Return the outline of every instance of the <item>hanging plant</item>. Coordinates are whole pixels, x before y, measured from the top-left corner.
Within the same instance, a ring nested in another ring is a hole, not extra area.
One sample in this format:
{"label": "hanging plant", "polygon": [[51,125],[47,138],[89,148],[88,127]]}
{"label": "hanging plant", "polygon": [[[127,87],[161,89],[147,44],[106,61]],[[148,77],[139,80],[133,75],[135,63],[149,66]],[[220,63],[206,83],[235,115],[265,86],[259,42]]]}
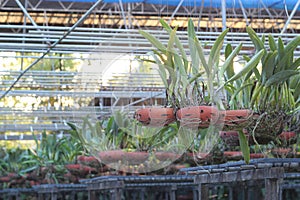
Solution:
{"label": "hanging plant", "polygon": [[299,114],[299,93],[294,89],[298,86],[299,82],[295,77],[299,77],[299,71],[300,59],[294,59],[294,51],[300,43],[300,36],[296,37],[285,45],[279,36],[277,43],[271,34],[268,37],[268,46],[265,46],[265,37],[259,38],[252,28],[247,27],[247,31],[255,47],[256,51],[255,55],[251,58],[245,55],[244,57],[247,63],[241,71],[235,74],[233,70],[229,68],[226,73],[226,81],[224,85],[228,93],[229,106],[232,108],[237,108],[241,107],[252,110],[256,114],[249,118],[245,126],[251,136],[256,143],[264,144],[276,140],[278,135],[284,130],[289,129],[289,127],[296,127],[299,122],[296,118]]}
{"label": "hanging plant", "polygon": [[147,126],[152,126],[156,127],[161,126],[165,126],[175,121],[176,120],[174,112],[174,109],[169,107],[162,108],[160,107],[152,107],[148,108],[142,108],[135,111],[134,118],[142,124],[142,125]]}
{"label": "hanging plant", "polygon": [[[227,29],[221,33],[214,43],[208,56],[208,59],[199,40],[198,40],[192,20],[190,19],[188,23],[188,30],[187,28],[189,52],[190,56],[185,51],[181,42],[176,34],[177,28],[172,29],[164,20],[160,21],[163,27],[169,33],[169,39],[166,46],[160,41],[152,35],[144,31],[140,30],[140,32],[155,48],[152,53],[153,60],[147,60],[158,65],[159,73],[166,89],[167,106],[174,108],[174,112],[178,112],[177,119],[181,121],[182,117],[189,118],[185,121],[201,120],[199,127],[205,127],[209,126],[208,121],[216,121],[212,119],[208,119],[202,120],[208,115],[205,113],[197,113],[198,109],[198,106],[210,106],[215,105],[218,109],[223,107],[222,102],[219,98],[219,94],[215,90],[216,85],[220,80],[220,76],[230,64],[241,49],[241,44],[230,53],[222,66],[219,62],[225,36],[229,30]],[[218,115],[218,112],[214,112],[214,116]],[[196,116],[198,117],[195,119],[191,119]]]}

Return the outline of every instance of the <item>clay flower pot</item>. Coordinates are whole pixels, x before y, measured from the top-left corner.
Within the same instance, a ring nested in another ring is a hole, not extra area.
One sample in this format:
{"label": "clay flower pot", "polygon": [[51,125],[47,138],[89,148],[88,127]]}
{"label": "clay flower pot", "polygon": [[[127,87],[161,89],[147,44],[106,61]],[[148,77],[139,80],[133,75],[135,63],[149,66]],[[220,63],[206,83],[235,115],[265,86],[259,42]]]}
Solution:
{"label": "clay flower pot", "polygon": [[[227,131],[219,131],[220,138],[228,145],[231,146],[239,146],[239,132],[234,130],[231,130]],[[247,130],[243,129],[243,133],[244,133],[247,139],[249,144],[254,144],[253,138],[248,134]]]}
{"label": "clay flower pot", "polygon": [[242,159],[243,157],[242,152],[240,151],[224,151],[223,154],[227,159],[233,159],[231,160]]}
{"label": "clay flower pot", "polygon": [[239,146],[239,135],[238,131],[219,131],[219,135],[220,137],[227,145],[232,146]]}
{"label": "clay flower pot", "polygon": [[271,150],[272,154],[277,157],[289,157],[293,155],[293,151],[292,148],[285,148],[279,147],[281,148],[275,148]]}
{"label": "clay flower pot", "polygon": [[92,156],[88,156],[80,155],[82,156],[78,156],[77,159],[80,164],[88,166],[95,168],[97,168],[101,167],[101,165],[99,161],[98,161],[96,157]]}
{"label": "clay flower pot", "polygon": [[177,120],[180,121],[181,126],[184,126],[196,128],[206,128],[210,126],[208,125],[214,124],[218,121],[219,115],[219,111],[216,107],[212,106],[189,106],[191,107],[186,107],[179,109],[176,113]]}
{"label": "clay flower pot", "polygon": [[126,152],[122,150],[109,150],[111,151],[107,151],[99,152],[98,155],[99,159],[105,164],[108,164],[122,162],[124,163],[125,162],[132,165],[139,164],[143,163],[144,162],[148,159],[149,155],[149,153],[145,152]]}
{"label": "clay flower pot", "polygon": [[248,120],[252,117],[258,117],[257,115],[253,113],[253,111],[246,109],[242,109],[240,110],[230,110],[220,111],[219,123],[223,123],[225,127],[241,127],[247,124]]}
{"label": "clay flower pot", "polygon": [[291,131],[285,131],[283,132],[277,136],[280,140],[285,141],[289,141],[298,139],[297,138],[297,136],[295,132]]}
{"label": "clay flower pot", "polygon": [[265,158],[266,157],[265,154],[261,153],[250,153],[250,159],[254,159]]}
{"label": "clay flower pot", "polygon": [[205,161],[211,157],[212,155],[211,153],[207,152],[208,153],[200,152],[189,152],[187,153],[186,154],[186,161],[189,162],[194,162],[192,163],[196,162],[196,163]]}
{"label": "clay flower pot", "polygon": [[154,154],[156,159],[158,159],[160,161],[174,161],[180,158],[183,155],[179,154],[170,152],[155,152]]}
{"label": "clay flower pot", "polygon": [[165,126],[175,121],[176,120],[173,108],[159,107],[153,107],[149,108],[144,108],[136,110],[135,115],[134,113],[134,118],[142,124],[146,126],[152,126],[156,127],[161,126]]}
{"label": "clay flower pot", "polygon": [[79,164],[68,164],[64,166],[66,167],[66,168],[72,175],[76,175],[82,177],[83,177],[87,175],[92,173],[96,173],[97,171],[96,169],[88,166],[86,166]]}
{"label": "clay flower pot", "polygon": [[[223,155],[229,160],[239,160],[243,158],[243,155],[241,151],[224,151]],[[265,155],[261,153],[250,153],[250,159],[254,159],[263,158],[265,157]]]}
{"label": "clay flower pot", "polygon": [[12,179],[12,177],[8,176],[4,176],[0,177],[0,183],[6,182],[10,182]]}

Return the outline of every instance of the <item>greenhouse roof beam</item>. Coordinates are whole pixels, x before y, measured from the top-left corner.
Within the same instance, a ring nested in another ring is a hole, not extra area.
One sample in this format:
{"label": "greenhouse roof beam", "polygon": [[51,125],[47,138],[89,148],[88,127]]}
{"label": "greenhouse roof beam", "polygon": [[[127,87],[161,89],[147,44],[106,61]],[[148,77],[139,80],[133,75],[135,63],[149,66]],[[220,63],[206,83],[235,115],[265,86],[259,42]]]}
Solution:
{"label": "greenhouse roof beam", "polygon": [[288,26],[289,25],[291,20],[294,16],[296,12],[297,11],[300,4],[300,0],[298,0],[293,10],[285,24],[281,32],[282,35],[286,30]]}
{"label": "greenhouse roof beam", "polygon": [[89,10],[70,28],[62,37],[55,42],[37,59],[30,64],[15,80],[13,84],[5,91],[0,95],[0,100],[6,96],[13,88],[15,84],[19,81],[21,77],[35,65],[41,60],[58,44],[62,41],[73,31],[74,31],[77,26],[83,22],[88,15],[92,12],[95,7],[103,1],[101,0],[97,0],[97,2],[93,4]]}

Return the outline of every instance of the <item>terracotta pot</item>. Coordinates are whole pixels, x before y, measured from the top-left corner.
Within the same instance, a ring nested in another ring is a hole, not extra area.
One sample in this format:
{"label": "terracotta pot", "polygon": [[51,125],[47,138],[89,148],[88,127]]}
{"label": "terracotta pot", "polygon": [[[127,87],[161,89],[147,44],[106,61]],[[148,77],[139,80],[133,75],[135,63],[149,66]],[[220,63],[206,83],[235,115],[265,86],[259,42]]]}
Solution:
{"label": "terracotta pot", "polygon": [[211,158],[212,154],[208,152],[209,153],[197,152],[190,152],[186,154],[186,158],[187,156],[186,161],[189,162],[196,163],[203,162]]}
{"label": "terracotta pot", "polygon": [[156,127],[161,126],[165,126],[175,121],[176,120],[173,108],[157,107],[153,107],[149,108],[144,108],[136,110],[135,115],[134,113],[134,118],[142,124],[146,126],[152,126]]}
{"label": "terracotta pot", "polygon": [[253,113],[253,111],[246,109],[243,109],[239,110],[230,110],[220,111],[220,113],[218,123],[224,124],[225,127],[240,127],[246,125],[249,119],[253,117],[258,117],[257,115]]}
{"label": "terracotta pot", "polygon": [[241,151],[224,151],[223,155],[228,159],[241,159],[243,156]]}
{"label": "terracotta pot", "polygon": [[216,107],[212,106],[189,106],[191,107],[186,107],[179,109],[176,113],[177,120],[180,121],[181,126],[184,126],[198,128],[196,127],[202,128],[206,128],[210,126],[208,125],[214,124],[218,121],[219,117],[219,111]]}
{"label": "terracotta pot", "polygon": [[266,157],[265,154],[261,153],[251,153],[250,155],[250,159],[266,158],[264,157]]}
{"label": "terracotta pot", "polygon": [[280,134],[278,136],[279,139],[282,140],[288,141],[292,140],[296,140],[297,138],[297,136],[295,132],[289,131],[285,131]]}
{"label": "terracotta pot", "polygon": [[9,181],[13,180],[13,178],[9,176],[3,176],[1,177],[0,178],[0,183],[5,182],[11,182]]}
{"label": "terracotta pot", "polygon": [[291,148],[275,148],[271,150],[272,154],[277,157],[288,157],[293,154],[293,152]]}
{"label": "terracotta pot", "polygon": [[219,131],[219,135],[220,137],[227,145],[232,146],[239,146],[239,135],[238,131]]}
{"label": "terracotta pot", "polygon": [[156,159],[158,159],[160,161],[174,161],[180,158],[183,155],[179,154],[170,152],[155,152],[154,154]]}
{"label": "terracotta pot", "polygon": [[[231,130],[233,131],[219,131],[220,138],[228,145],[231,146],[239,146],[239,135],[238,131]],[[244,129],[243,132],[245,135],[248,141],[249,146],[250,145],[254,144],[253,138],[248,134],[247,130]]]}
{"label": "terracotta pot", "polygon": [[79,163],[84,165],[92,167],[97,168],[101,167],[101,165],[99,161],[96,157],[92,156],[86,156],[80,155],[82,156],[78,156],[77,159]]}
{"label": "terracotta pot", "polygon": [[[235,160],[242,159],[243,157],[243,155],[241,151],[225,151],[224,154],[225,157],[230,160],[230,159]],[[254,159],[263,158],[265,157],[265,155],[261,153],[250,153],[250,159]]]}
{"label": "terracotta pot", "polygon": [[66,168],[71,174],[79,176],[85,176],[92,173],[96,173],[97,171],[96,169],[88,166],[86,166],[79,164],[68,164],[64,166],[66,167]]}
{"label": "terracotta pot", "polygon": [[143,163],[144,162],[148,159],[149,155],[149,153],[145,152],[126,152],[122,150],[112,150],[108,151],[105,151],[98,153],[99,159],[105,164],[116,163],[121,162],[125,162],[132,165],[139,164]]}
{"label": "terracotta pot", "polygon": [[69,173],[64,174],[64,178],[66,182],[73,183],[77,183],[78,181],[78,177],[74,175],[69,172]]}

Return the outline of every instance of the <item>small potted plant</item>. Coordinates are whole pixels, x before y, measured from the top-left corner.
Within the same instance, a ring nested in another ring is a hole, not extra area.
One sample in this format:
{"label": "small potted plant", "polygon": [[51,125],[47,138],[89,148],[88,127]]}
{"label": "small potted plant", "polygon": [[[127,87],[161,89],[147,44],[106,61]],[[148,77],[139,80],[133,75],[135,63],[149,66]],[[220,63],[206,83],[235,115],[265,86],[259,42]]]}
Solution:
{"label": "small potted plant", "polygon": [[[298,83],[293,77],[299,76],[299,72],[300,58],[295,60],[293,52],[300,43],[300,36],[296,37],[285,45],[279,36],[277,43],[271,34],[268,37],[268,47],[265,46],[265,37],[259,38],[252,28],[247,27],[247,31],[254,44],[256,51],[255,55],[251,58],[244,56],[245,60],[248,62],[242,70],[236,74],[231,72],[224,85],[229,93],[229,105],[232,107],[237,107],[241,105],[245,108],[252,111],[256,114],[249,118],[244,126],[255,143],[264,144],[275,141],[281,132],[288,127],[295,127],[299,122],[295,118],[299,112],[299,106],[298,95],[295,88]],[[254,62],[250,65],[246,65],[252,61]]]}
{"label": "small potted plant", "polygon": [[[172,29],[164,20],[160,21],[163,27],[169,34],[169,40],[167,46],[166,46],[156,38],[150,34],[144,31],[139,32],[156,48],[153,51],[153,60],[149,61],[158,65],[161,78],[166,88],[167,106],[173,108],[176,113],[176,119],[180,121],[182,126],[188,126],[188,125],[206,128],[211,124],[213,124],[218,121],[219,109],[223,109],[222,103],[217,92],[215,90],[216,85],[220,80],[222,72],[226,70],[240,50],[242,45],[241,44],[232,51],[226,58],[225,62],[221,66],[219,62],[224,39],[229,30],[227,29],[221,33],[212,46],[212,47],[207,60],[202,46],[196,35],[195,29],[191,18],[188,23],[188,28],[187,32],[190,56],[186,53],[181,42],[176,34],[177,28]],[[204,83],[204,79],[206,79],[206,83]],[[150,115],[144,115],[148,117]]]}

